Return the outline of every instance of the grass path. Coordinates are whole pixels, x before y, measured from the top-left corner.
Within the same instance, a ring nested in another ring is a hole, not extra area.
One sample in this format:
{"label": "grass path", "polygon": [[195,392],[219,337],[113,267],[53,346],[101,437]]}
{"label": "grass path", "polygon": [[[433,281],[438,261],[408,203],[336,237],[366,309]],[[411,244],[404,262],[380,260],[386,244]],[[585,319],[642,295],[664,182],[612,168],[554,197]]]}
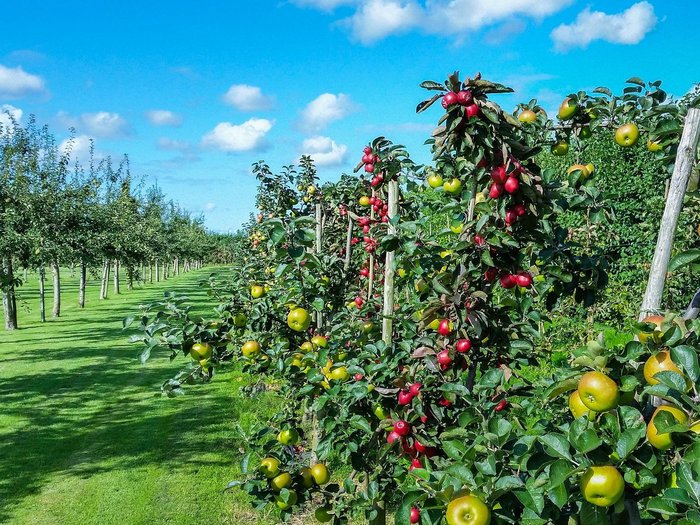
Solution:
{"label": "grass path", "polygon": [[43,324],[30,321],[38,316],[36,279],[32,279],[20,292],[29,312],[20,307],[20,331],[0,333],[0,523],[36,525],[71,524],[184,524],[274,524],[272,516],[259,516],[250,509],[240,493],[222,494],[222,488],[239,474],[237,466],[239,436],[236,425],[246,428],[274,411],[274,401],[268,398],[248,399],[238,392],[248,379],[236,370],[222,371],[208,387],[189,389],[187,395],[173,400],[159,397],[159,385],[174,374],[185,361],[170,363],[166,352],[157,352],[143,367],[136,358],[137,347],[128,343],[128,334],[121,330],[121,318],[138,310],[138,305],[159,298],[166,289],[188,294],[203,313],[211,306],[208,299],[196,282],[209,272],[205,269],[98,301],[96,282],[89,283],[86,310],[76,308],[77,279],[65,277],[63,317]]}

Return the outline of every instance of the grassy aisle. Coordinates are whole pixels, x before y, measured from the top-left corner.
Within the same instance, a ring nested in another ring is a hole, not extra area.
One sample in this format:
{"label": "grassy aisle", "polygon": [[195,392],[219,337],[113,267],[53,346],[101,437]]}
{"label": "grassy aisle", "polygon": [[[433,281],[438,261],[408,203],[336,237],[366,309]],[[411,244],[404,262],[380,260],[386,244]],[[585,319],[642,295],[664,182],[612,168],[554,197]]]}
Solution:
{"label": "grassy aisle", "polygon": [[144,367],[136,360],[137,348],[128,343],[128,334],[121,330],[121,318],[137,311],[138,305],[159,298],[166,289],[188,294],[205,313],[210,301],[196,283],[209,272],[205,269],[115,296],[101,302],[97,300],[98,285],[89,282],[86,310],[77,310],[77,280],[66,276],[64,286],[64,317],[44,324],[30,321],[38,318],[36,279],[32,279],[20,292],[31,312],[20,307],[20,331],[0,334],[0,523],[41,525],[46,524],[175,524],[192,525],[273,523],[272,517],[262,518],[251,511],[239,493],[221,494],[226,483],[239,475],[237,445],[241,439],[236,426],[249,427],[258,417],[265,419],[274,408],[271,399],[248,400],[237,392],[247,381],[243,375],[231,370],[221,373],[209,387],[194,389],[176,400],[157,397],[159,385],[174,374],[183,361],[169,362],[166,352],[156,353]]}

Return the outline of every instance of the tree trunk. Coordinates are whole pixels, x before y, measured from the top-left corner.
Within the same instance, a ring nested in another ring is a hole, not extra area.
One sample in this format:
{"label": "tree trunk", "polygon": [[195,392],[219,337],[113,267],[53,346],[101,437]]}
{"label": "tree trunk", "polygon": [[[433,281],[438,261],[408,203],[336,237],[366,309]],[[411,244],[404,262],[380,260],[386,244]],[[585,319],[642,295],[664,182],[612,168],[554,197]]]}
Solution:
{"label": "tree trunk", "polygon": [[86,263],[82,259],[80,262],[80,270],[79,293],[79,308],[84,308],[85,306],[86,277],[87,271]]}
{"label": "tree trunk", "polygon": [[28,269],[26,266],[24,269],[24,273],[23,280],[25,284],[28,280]]}
{"label": "tree trunk", "polygon": [[[383,317],[383,327],[382,332],[384,344],[390,345],[392,341],[394,306],[394,271],[395,251],[386,252],[385,261]],[[388,235],[396,235],[396,226],[390,221],[398,214],[398,181],[390,180],[388,186],[388,216],[390,220],[388,224]]]}
{"label": "tree trunk", "polygon": [[11,257],[4,257],[3,260],[3,268],[2,268],[4,275],[8,280],[8,286],[4,288],[2,293],[3,299],[3,306],[5,326],[5,330],[14,330],[18,328],[16,302],[14,284],[14,275]]}
{"label": "tree trunk", "polygon": [[153,266],[152,261],[149,261],[148,265],[149,277],[149,283],[153,283]]}
{"label": "tree trunk", "polygon": [[157,258],[155,261],[155,266],[156,282],[160,282],[160,270],[159,261]]}
{"label": "tree trunk", "polygon": [[166,260],[163,266],[163,280],[167,280],[168,278],[169,264],[167,260]]}
{"label": "tree trunk", "polygon": [[179,276],[180,272],[179,263],[179,258],[176,257],[174,261],[175,275]]}
{"label": "tree trunk", "polygon": [[107,298],[108,294],[108,287],[110,271],[110,266],[109,259],[105,259],[103,263],[103,271],[101,285],[100,299],[103,300]]}
{"label": "tree trunk", "polygon": [[45,269],[43,265],[39,269],[39,285],[40,307],[40,319],[42,323],[47,321],[46,320],[45,292]]}
{"label": "tree trunk", "polygon": [[113,286],[113,290],[115,294],[120,294],[120,278],[119,273],[120,267],[119,260],[115,258],[114,263],[114,267]]}
{"label": "tree trunk", "polygon": [[59,265],[57,261],[52,261],[53,285],[53,308],[52,315],[54,319],[60,317],[61,309],[61,292],[60,273],[60,269]]}
{"label": "tree trunk", "polygon": [[682,136],[677,152],[676,161],[662,218],[655,251],[652,262],[647,286],[642,303],[639,320],[641,320],[649,314],[660,310],[664,286],[679,216],[681,211],[691,172],[695,163],[697,149],[700,138],[700,109],[691,108],[686,117]]}

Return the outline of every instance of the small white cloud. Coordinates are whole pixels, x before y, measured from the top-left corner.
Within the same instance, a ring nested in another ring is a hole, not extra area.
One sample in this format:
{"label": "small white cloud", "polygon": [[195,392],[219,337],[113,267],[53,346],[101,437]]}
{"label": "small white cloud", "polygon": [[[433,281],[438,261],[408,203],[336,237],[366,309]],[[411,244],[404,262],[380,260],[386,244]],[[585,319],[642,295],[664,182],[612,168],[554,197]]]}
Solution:
{"label": "small white cloud", "polygon": [[562,51],[577,47],[585,48],[592,42],[596,40],[603,40],[611,43],[631,45],[639,43],[656,25],[658,21],[653,7],[649,2],[643,1],[633,5],[621,13],[612,15],[599,11],[592,11],[587,8],[579,14],[573,24],[563,24],[554,29],[551,34],[557,50]]}
{"label": "small white cloud", "polygon": [[94,142],[92,138],[86,135],[78,135],[78,136],[66,139],[61,142],[58,149],[63,153],[70,153],[71,163],[75,163],[77,162],[83,165],[88,165],[90,161],[90,157],[91,149],[93,152],[93,160],[98,161],[105,157],[103,154],[93,149],[94,145]]}
{"label": "small white cloud", "polygon": [[328,93],[324,93],[312,101],[302,110],[301,121],[301,127],[307,131],[316,132],[323,129],[332,122],[343,118],[356,109],[349,96],[341,93],[337,95]]}
{"label": "small white cloud", "polygon": [[272,128],[275,122],[265,119],[252,118],[240,125],[235,125],[228,122],[219,123],[215,128],[204,136],[201,143],[206,147],[210,147],[229,152],[237,152],[258,150],[264,147],[265,143],[264,138]]}
{"label": "small white cloud", "polygon": [[7,104],[3,104],[0,108],[0,133],[1,133],[7,130],[12,130],[13,122],[18,123],[22,120],[23,112],[20,108]]}
{"label": "small white cloud", "polygon": [[177,127],[181,125],[183,120],[180,115],[168,110],[158,109],[160,110],[149,110],[145,114],[150,123],[156,126],[170,126]]}
{"label": "small white cloud", "polygon": [[421,21],[424,17],[424,13],[420,6],[415,3],[395,0],[369,0],[361,5],[354,15],[343,21],[344,25],[349,25],[355,38],[364,44],[369,44],[384,38],[391,34],[400,34],[420,25]]}
{"label": "small white cloud", "polygon": [[340,165],[344,162],[347,155],[347,146],[338,144],[329,137],[321,136],[314,136],[303,141],[302,148],[302,154],[310,156],[318,167],[336,166]]}
{"label": "small white cloud", "polygon": [[11,99],[23,97],[27,95],[41,93],[45,91],[44,79],[36,75],[28,73],[20,66],[12,68],[4,66],[0,63],[0,96]]}
{"label": "small white cloud", "polygon": [[212,202],[209,202],[205,204],[203,208],[204,213],[207,213],[213,211],[217,206],[217,204]]}
{"label": "small white cloud", "polygon": [[223,101],[227,104],[232,106],[242,111],[259,111],[271,108],[274,102],[273,98],[263,94],[260,87],[253,86],[245,84],[239,84],[231,86],[223,97]]}
{"label": "small white cloud", "polygon": [[168,151],[178,151],[182,152],[187,151],[191,149],[191,144],[185,141],[178,140],[165,137],[160,137],[157,142],[156,145],[158,149]]}
{"label": "small white cloud", "polygon": [[128,135],[130,131],[127,121],[120,114],[103,111],[92,113],[84,113],[77,118],[64,111],[60,111],[57,115],[58,120],[62,126],[74,128],[83,132],[83,134],[101,138],[113,138]]}

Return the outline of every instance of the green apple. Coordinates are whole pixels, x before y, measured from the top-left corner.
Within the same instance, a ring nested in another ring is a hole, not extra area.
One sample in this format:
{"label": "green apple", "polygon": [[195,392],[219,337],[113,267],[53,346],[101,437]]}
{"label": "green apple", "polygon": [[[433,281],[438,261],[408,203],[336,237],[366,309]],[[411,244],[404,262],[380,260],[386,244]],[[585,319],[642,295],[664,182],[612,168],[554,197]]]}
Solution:
{"label": "green apple", "polygon": [[537,120],[537,116],[535,112],[529,109],[522,111],[518,117],[518,120],[523,123],[532,123],[536,121]]}
{"label": "green apple", "polygon": [[553,155],[558,156],[564,156],[568,153],[569,147],[568,143],[564,141],[560,141],[552,146],[551,151]]}
{"label": "green apple", "polygon": [[443,179],[441,175],[435,173],[430,175],[427,179],[428,184],[431,188],[435,189],[443,185]]}
{"label": "green apple", "polygon": [[578,109],[578,105],[571,98],[566,97],[560,106],[558,112],[558,118],[561,120],[568,120],[574,117]]}
{"label": "green apple", "polygon": [[613,505],[619,501],[623,495],[625,486],[624,479],[618,470],[614,466],[593,466],[588,468],[585,472],[581,480],[581,490],[583,495],[586,500],[594,505],[601,507],[608,507]]}
{"label": "green apple", "polygon": [[456,178],[454,178],[449,181],[443,183],[443,187],[444,191],[453,194],[457,194],[461,192],[462,188],[462,184],[460,180]]}
{"label": "green apple", "polygon": [[213,350],[211,345],[208,343],[194,343],[190,349],[190,354],[192,358],[198,361],[203,360],[207,360],[211,358]]}
{"label": "green apple", "polygon": [[289,490],[289,496],[286,503],[281,495],[276,495],[275,498],[276,505],[282,510],[286,510],[290,508],[295,505],[298,499],[296,492],[293,490]]}
{"label": "green apple", "polygon": [[448,525],[489,525],[491,518],[491,513],[489,508],[478,497],[468,494],[453,500],[448,504],[445,517]]}
{"label": "green apple", "polygon": [[290,486],[292,482],[291,474],[285,472],[278,475],[271,480],[270,484],[273,489],[277,492],[281,491],[282,489]]}
{"label": "green apple", "polygon": [[309,313],[306,309],[302,308],[295,308],[289,312],[287,319],[287,323],[289,327],[293,330],[298,332],[302,332],[308,329],[311,321],[311,317]]}
{"label": "green apple", "polygon": [[262,460],[259,467],[259,471],[263,474],[268,478],[273,478],[278,475],[279,471],[280,462],[278,459],[271,457],[267,457]]}
{"label": "green apple", "polygon": [[296,429],[285,429],[280,431],[277,437],[277,439],[281,444],[286,445],[294,445],[298,443],[299,439],[299,434]]}
{"label": "green apple", "polygon": [[615,132],[615,140],[617,144],[623,147],[630,147],[634,145],[638,141],[639,135],[639,129],[637,125],[633,123],[627,123],[617,128]]}
{"label": "green apple", "polygon": [[243,312],[239,312],[234,315],[233,319],[233,323],[235,327],[245,327],[247,323],[247,317]]}

